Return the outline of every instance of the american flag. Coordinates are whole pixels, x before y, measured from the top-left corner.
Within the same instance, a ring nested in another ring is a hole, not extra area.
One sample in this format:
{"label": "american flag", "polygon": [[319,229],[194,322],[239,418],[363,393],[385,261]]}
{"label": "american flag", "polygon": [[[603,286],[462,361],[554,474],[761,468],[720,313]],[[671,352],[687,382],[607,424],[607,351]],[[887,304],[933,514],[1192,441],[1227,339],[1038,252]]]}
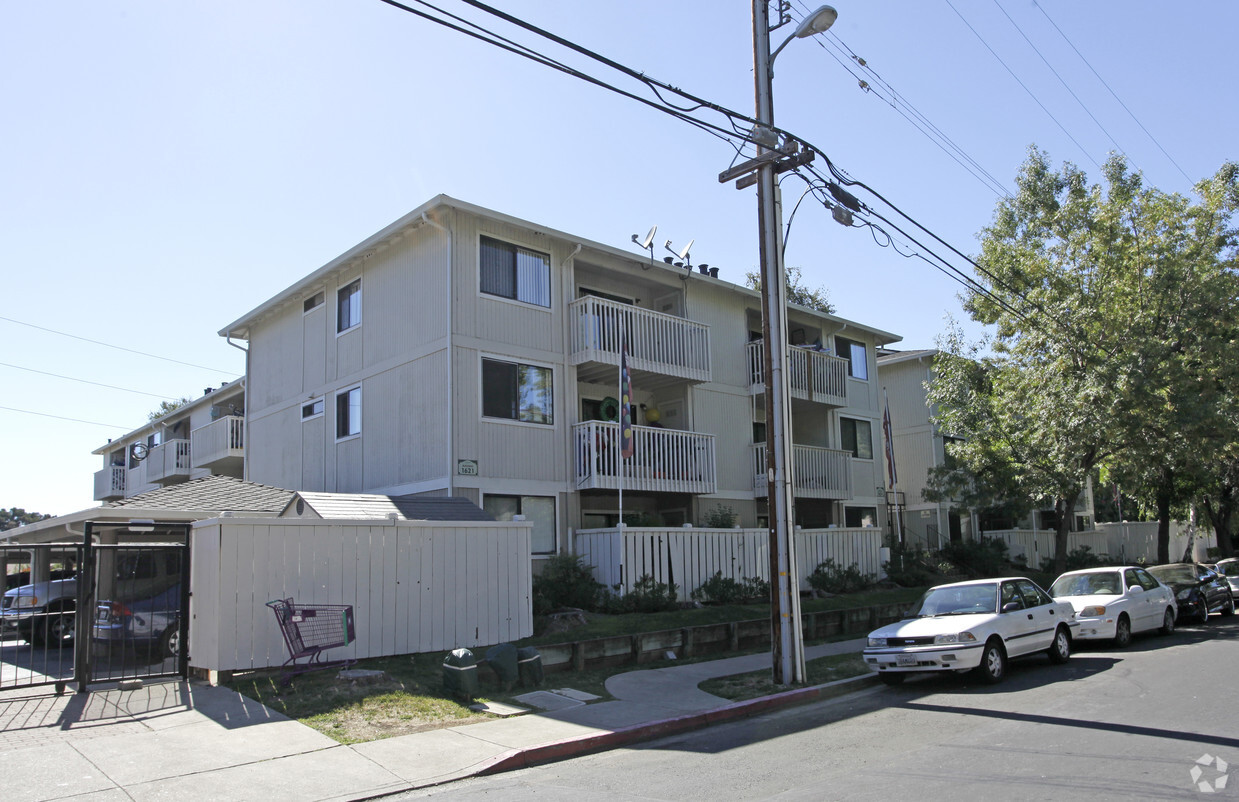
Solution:
{"label": "american flag", "polygon": [[889,401],[886,396],[886,392],[884,388],[883,392],[885,407],[883,419],[883,429],[885,437],[885,451],[888,470],[889,481],[892,489],[895,489],[897,485],[897,475],[893,450],[893,432],[890,415],[889,406]]}
{"label": "american flag", "polygon": [[634,450],[631,407],[632,397],[631,379],[627,364],[627,351],[626,342],[622,345],[621,356],[620,389],[620,420],[621,442],[621,458],[629,458],[633,456]]}

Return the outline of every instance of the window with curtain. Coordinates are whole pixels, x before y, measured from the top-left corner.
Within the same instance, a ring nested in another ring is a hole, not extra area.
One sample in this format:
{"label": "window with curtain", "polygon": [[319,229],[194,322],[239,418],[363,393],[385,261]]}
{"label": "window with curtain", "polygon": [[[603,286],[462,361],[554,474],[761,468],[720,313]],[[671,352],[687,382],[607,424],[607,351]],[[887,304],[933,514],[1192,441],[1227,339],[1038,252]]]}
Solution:
{"label": "window with curtain", "polygon": [[553,398],[552,369],[484,358],[482,364],[483,416],[507,419],[531,423],[553,424]]}
{"label": "window with curtain", "polygon": [[873,459],[872,438],[872,426],[870,421],[840,417],[841,447],[843,451],[850,451],[853,456],[862,459]]}
{"label": "window with curtain", "polygon": [[483,500],[483,508],[499,521],[512,521],[516,515],[522,515],[533,524],[531,541],[531,551],[535,554],[549,554],[555,552],[556,539],[554,497],[548,497],[487,494]]}
{"label": "window with curtain", "polygon": [[361,387],[355,387],[337,394],[336,398],[337,440],[361,434]]}
{"label": "window with curtain", "polygon": [[550,307],[550,260],[549,255],[483,236],[480,243],[480,289],[484,293],[545,307]]}
{"label": "window with curtain", "polygon": [[361,283],[360,278],[353,281],[338,291],[338,302],[337,333],[343,332],[360,324],[361,320]]}
{"label": "window with curtain", "polygon": [[848,375],[853,378],[867,380],[868,376],[867,369],[867,349],[864,343],[841,337],[835,337],[837,355],[848,361]]}

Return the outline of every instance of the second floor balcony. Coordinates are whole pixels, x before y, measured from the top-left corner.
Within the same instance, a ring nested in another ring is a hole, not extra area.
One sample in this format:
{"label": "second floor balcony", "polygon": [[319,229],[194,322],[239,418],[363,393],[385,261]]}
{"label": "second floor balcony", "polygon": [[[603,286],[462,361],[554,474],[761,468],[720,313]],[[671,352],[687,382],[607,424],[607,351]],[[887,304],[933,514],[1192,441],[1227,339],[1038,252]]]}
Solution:
{"label": "second floor balcony", "polygon": [[188,479],[192,468],[190,456],[191,445],[189,440],[179,439],[166,441],[159,445],[150,447],[147,456],[141,463],[145,468],[147,482],[170,484]]}
{"label": "second floor balcony", "polygon": [[[811,446],[795,445],[792,452],[792,485],[794,497],[836,500],[848,500],[853,498],[851,460],[853,455],[847,451]],[[766,443],[759,443],[752,447],[754,482],[754,491],[758,497],[765,497],[768,492]]]}
{"label": "second floor balcony", "polygon": [[622,484],[623,490],[706,494],[716,492],[715,436],[693,432],[645,426],[633,426],[633,456],[621,458],[620,425],[612,422],[588,421],[573,426],[575,457],[575,484],[577,489],[618,489]]}
{"label": "second floor balcony", "polygon": [[122,499],[125,495],[127,468],[122,465],[113,465],[94,473],[94,499],[100,501],[108,501]]}
{"label": "second floor balcony", "polygon": [[578,366],[578,377],[583,381],[613,382],[620,363],[622,343],[627,343],[629,369],[637,383],[648,389],[677,380],[703,383],[711,380],[709,326],[683,318],[593,296],[585,296],[569,304],[571,363]]}
{"label": "second floor balcony", "polygon": [[[795,346],[788,346],[788,380],[791,398],[805,400],[837,407],[847,406],[848,360],[821,351]],[[751,393],[756,394],[764,392],[763,367],[764,363],[763,344],[759,341],[746,344],[747,351]]]}
{"label": "second floor balcony", "polygon": [[240,476],[244,457],[244,448],[245,422],[242,416],[224,416],[192,431],[190,437],[192,462],[193,467],[209,469],[218,474],[226,474]]}

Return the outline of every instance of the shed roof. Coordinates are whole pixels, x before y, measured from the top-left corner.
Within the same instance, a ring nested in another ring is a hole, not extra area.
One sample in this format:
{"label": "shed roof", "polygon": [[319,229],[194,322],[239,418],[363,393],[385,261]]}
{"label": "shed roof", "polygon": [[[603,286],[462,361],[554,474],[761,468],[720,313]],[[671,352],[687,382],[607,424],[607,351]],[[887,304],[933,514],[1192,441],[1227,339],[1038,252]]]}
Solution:
{"label": "shed roof", "polygon": [[[399,520],[448,521],[495,521],[494,517],[468,499],[459,497],[415,495],[395,496],[301,491],[294,494],[284,507],[283,516],[306,516],[311,514],[324,519],[368,520],[384,520],[395,514]],[[298,500],[303,503],[303,511],[296,510]]]}

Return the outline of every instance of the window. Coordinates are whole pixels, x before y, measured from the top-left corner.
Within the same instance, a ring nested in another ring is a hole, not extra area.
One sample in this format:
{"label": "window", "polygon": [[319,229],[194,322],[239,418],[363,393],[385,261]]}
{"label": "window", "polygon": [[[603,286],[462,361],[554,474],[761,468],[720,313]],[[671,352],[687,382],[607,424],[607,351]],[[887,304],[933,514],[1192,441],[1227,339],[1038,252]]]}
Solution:
{"label": "window", "polygon": [[877,525],[877,512],[876,508],[870,507],[845,507],[845,527],[849,528],[868,527],[872,527]]}
{"label": "window", "polygon": [[303,313],[307,313],[323,305],[325,298],[325,292],[319,292],[306,299],[303,303]]}
{"label": "window", "polygon": [[157,431],[148,436],[147,441],[147,446],[150,448],[154,448],[163,444],[163,431]]}
{"label": "window", "polygon": [[482,365],[483,416],[543,424],[553,424],[552,369],[483,358]]}
{"label": "window", "polygon": [[1016,583],[1022,595],[1025,607],[1030,609],[1036,607],[1052,604],[1054,600],[1029,580],[1024,580],[1020,579]]}
{"label": "window", "polygon": [[872,426],[870,421],[847,418],[840,417],[841,445],[842,450],[851,452],[853,456],[862,459],[873,459],[872,438]]}
{"label": "window", "polygon": [[336,438],[341,439],[356,436],[361,433],[361,387],[354,387],[336,395],[336,421],[337,425]]}
{"label": "window", "polygon": [[531,551],[536,554],[545,554],[554,553],[556,537],[554,499],[549,497],[498,495],[487,495],[483,498],[483,508],[499,521],[512,521],[516,515],[522,515],[533,524],[531,539]]}
{"label": "window", "polygon": [[867,380],[867,349],[863,343],[840,337],[835,337],[837,355],[848,360],[848,375],[853,378]]}
{"label": "window", "polygon": [[338,304],[337,333],[341,333],[361,324],[361,281],[359,277],[338,291]]}
{"label": "window", "polygon": [[304,421],[322,415],[324,411],[324,399],[317,399],[307,403],[302,406],[302,411],[301,416]]}
{"label": "window", "polygon": [[545,307],[550,307],[550,260],[548,255],[482,236],[480,244],[480,292]]}

